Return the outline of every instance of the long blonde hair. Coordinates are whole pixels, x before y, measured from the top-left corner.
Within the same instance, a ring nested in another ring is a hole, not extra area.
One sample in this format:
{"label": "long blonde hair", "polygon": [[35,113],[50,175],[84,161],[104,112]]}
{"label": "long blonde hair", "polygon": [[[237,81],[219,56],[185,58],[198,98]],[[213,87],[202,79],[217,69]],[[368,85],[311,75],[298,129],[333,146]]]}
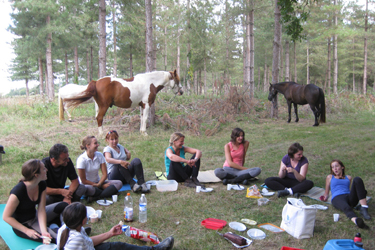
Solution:
{"label": "long blonde hair", "polygon": [[173,143],[183,137],[184,139],[185,137],[182,133],[178,132],[176,132],[172,134],[169,141],[169,145],[172,146],[173,146]]}

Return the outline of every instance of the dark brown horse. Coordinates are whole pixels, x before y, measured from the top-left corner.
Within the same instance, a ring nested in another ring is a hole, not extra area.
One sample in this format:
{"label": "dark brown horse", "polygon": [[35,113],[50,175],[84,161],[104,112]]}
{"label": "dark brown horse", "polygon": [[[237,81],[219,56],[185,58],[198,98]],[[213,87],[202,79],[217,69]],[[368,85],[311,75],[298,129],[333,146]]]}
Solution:
{"label": "dark brown horse", "polygon": [[293,102],[296,118],[295,122],[299,121],[297,110],[297,104],[302,105],[309,104],[312,111],[315,117],[315,123],[313,126],[319,126],[318,118],[320,117],[320,122],[325,123],[326,119],[325,100],[324,93],[322,89],[317,86],[313,84],[304,85],[300,85],[294,82],[281,82],[283,83],[270,84],[268,100],[272,101],[277,94],[279,92],[283,94],[287,102],[288,106],[288,114],[289,112],[288,124],[291,120],[291,105]]}

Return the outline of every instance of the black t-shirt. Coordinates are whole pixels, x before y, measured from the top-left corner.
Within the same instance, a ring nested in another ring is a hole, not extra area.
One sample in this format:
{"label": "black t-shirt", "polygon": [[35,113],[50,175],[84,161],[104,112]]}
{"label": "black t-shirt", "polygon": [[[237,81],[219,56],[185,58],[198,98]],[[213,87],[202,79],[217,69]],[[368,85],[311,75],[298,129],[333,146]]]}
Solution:
{"label": "black t-shirt", "polygon": [[39,182],[38,187],[39,185],[39,191],[38,198],[36,201],[32,201],[29,197],[27,193],[27,189],[26,186],[23,181],[21,181],[11,190],[10,194],[12,194],[16,195],[19,201],[19,204],[16,209],[13,215],[12,215],[18,222],[23,223],[34,218],[36,214],[36,205],[39,204],[41,197],[42,192],[46,189],[46,182],[44,181]]}
{"label": "black t-shirt", "polygon": [[56,168],[54,167],[53,166],[50,160],[50,157],[47,157],[42,160],[44,164],[48,171],[47,172],[47,177],[46,184],[47,182],[47,187],[52,188],[59,188],[61,189],[65,187],[65,184],[68,177],[70,181],[74,180],[78,178],[78,176],[75,169],[70,157],[67,166],[60,166]]}

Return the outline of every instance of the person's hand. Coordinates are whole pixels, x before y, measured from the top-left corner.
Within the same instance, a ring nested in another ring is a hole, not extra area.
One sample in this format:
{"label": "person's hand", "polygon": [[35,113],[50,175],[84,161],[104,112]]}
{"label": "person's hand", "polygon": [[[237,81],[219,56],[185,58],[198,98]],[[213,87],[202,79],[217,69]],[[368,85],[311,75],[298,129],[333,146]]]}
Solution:
{"label": "person's hand", "polygon": [[114,226],[110,229],[109,233],[110,232],[112,236],[116,236],[122,234],[122,229],[121,225],[118,224]]}
{"label": "person's hand", "polygon": [[63,201],[64,202],[68,203],[70,206],[71,202],[71,198],[64,198]]}
{"label": "person's hand", "polygon": [[187,165],[189,165],[191,167],[195,166],[196,161],[194,159],[190,159],[189,161],[188,159]]}
{"label": "person's hand", "polygon": [[323,201],[327,201],[328,200],[328,196],[322,195],[321,197],[320,195],[320,200]]}
{"label": "person's hand", "polygon": [[288,173],[293,173],[294,172],[294,168],[291,167],[287,167],[286,169]]}
{"label": "person's hand", "polygon": [[28,237],[33,239],[37,239],[41,236],[40,235],[39,233],[32,229],[29,229],[29,227],[25,233]]}
{"label": "person's hand", "polygon": [[48,244],[46,245],[50,244],[50,243],[52,239],[51,235],[47,232],[43,233],[42,232],[42,236],[45,236],[41,238],[43,238],[43,244]]}
{"label": "person's hand", "polygon": [[61,191],[61,195],[65,198],[69,198],[70,200],[73,196],[73,194],[70,190],[66,189],[63,189]]}
{"label": "person's hand", "polygon": [[128,169],[129,164],[130,166],[129,162],[125,161],[121,161],[121,164],[120,165],[125,168]]}

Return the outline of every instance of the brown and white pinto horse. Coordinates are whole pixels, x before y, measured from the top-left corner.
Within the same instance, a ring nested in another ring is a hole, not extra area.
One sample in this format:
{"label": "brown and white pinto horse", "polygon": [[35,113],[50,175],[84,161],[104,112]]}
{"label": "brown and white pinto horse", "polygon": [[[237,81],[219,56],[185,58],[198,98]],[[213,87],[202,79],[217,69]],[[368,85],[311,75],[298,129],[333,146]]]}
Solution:
{"label": "brown and white pinto horse", "polygon": [[96,81],[91,81],[86,90],[82,92],[79,96],[65,99],[65,102],[68,102],[71,107],[75,107],[93,97],[99,107],[99,111],[96,118],[98,124],[99,134],[103,134],[103,128],[102,126],[103,118],[109,107],[116,106],[122,108],[130,108],[140,106],[141,108],[141,118],[140,133],[147,135],[146,126],[150,106],[154,103],[157,93],[167,85],[171,87],[175,94],[183,95],[183,91],[179,81],[179,77],[175,70],[174,72],[156,71],[147,73],[139,74],[129,79],[125,79],[109,77],[104,77]]}

